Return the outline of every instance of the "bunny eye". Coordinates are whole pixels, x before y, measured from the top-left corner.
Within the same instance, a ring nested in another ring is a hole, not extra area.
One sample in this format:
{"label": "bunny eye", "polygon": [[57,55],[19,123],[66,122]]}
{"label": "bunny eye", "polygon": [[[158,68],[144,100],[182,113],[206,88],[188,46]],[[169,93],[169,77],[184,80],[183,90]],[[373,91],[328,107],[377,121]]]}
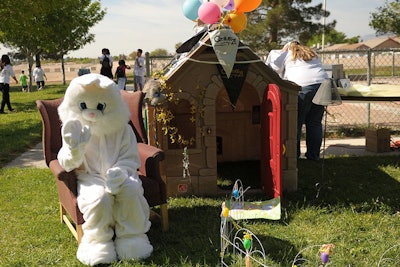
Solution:
{"label": "bunny eye", "polygon": [[97,110],[102,111],[104,111],[106,107],[106,104],[104,103],[98,103],[97,108]]}
{"label": "bunny eye", "polygon": [[81,110],[83,110],[87,109],[87,106],[85,102],[81,102],[79,105]]}

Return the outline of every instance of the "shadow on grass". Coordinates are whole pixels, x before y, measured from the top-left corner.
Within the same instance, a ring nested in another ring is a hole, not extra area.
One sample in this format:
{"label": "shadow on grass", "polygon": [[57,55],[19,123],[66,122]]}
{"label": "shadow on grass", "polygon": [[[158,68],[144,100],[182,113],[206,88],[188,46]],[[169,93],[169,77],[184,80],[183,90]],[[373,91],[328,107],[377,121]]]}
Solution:
{"label": "shadow on grass", "polygon": [[[355,212],[385,210],[393,213],[399,210],[400,206],[400,173],[399,169],[400,156],[375,156],[371,157],[345,157],[327,158],[318,162],[303,160],[298,161],[298,192],[284,194],[284,199],[288,202],[303,202],[307,205],[333,205],[338,208],[351,206]],[[320,189],[318,193],[318,184]]]}
{"label": "shadow on grass", "polygon": [[165,264],[172,266],[181,266],[182,263],[191,263],[191,266],[218,266],[220,249],[220,207],[212,206],[203,206],[199,207],[182,207],[169,209],[169,226],[171,230],[163,233],[159,224],[153,225],[149,233],[149,238],[154,247],[153,255],[145,262],[150,263],[154,263],[158,266],[166,266]]}
{"label": "shadow on grass", "polygon": [[[295,192],[284,192],[283,195],[284,204],[303,202],[307,205],[333,205],[338,207],[352,205],[355,211],[370,211],[386,209],[392,212],[396,212],[400,207],[400,193],[400,170],[393,170],[399,166],[400,162],[400,155],[398,156],[374,156],[352,157],[336,157],[326,158],[317,162],[301,159],[298,162],[298,190]],[[231,189],[236,179],[241,179],[245,188],[248,186],[258,189],[260,188],[260,182],[259,161],[244,161],[242,162],[230,162],[218,164],[218,179],[219,187],[225,189]]]}
{"label": "shadow on grass", "polygon": [[[149,233],[149,238],[154,247],[154,251],[151,257],[144,262],[147,264],[155,264],[158,266],[181,266],[188,263],[192,266],[220,266],[221,241],[220,236],[220,216],[221,208],[213,206],[201,206],[203,207],[179,208],[169,209],[170,229],[174,230],[162,233],[160,224],[154,224]],[[293,259],[298,252],[297,248],[292,244],[287,241],[257,232],[257,236],[261,241],[265,249],[267,260],[274,262],[280,262],[284,259]],[[281,223],[265,220],[248,220],[244,221],[238,221],[241,227],[246,227],[246,224],[252,224]],[[282,266],[289,266],[289,261]]]}

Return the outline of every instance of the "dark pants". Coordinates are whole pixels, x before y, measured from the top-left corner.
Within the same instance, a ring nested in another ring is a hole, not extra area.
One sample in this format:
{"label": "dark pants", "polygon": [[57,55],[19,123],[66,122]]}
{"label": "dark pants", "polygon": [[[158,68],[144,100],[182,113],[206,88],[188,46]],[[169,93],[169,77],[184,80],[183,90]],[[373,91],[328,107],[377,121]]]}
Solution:
{"label": "dark pants", "polygon": [[10,89],[9,84],[2,84],[4,83],[0,84],[0,89],[2,92],[2,99],[1,103],[0,112],[4,112],[4,108],[6,104],[8,108],[8,110],[12,111],[13,110],[11,106],[9,92]]}
{"label": "dark pants", "polygon": [[300,157],[300,143],[303,123],[306,127],[306,144],[307,150],[305,156],[309,159],[314,160],[318,160],[320,156],[320,150],[322,142],[322,120],[324,112],[324,106],[314,104],[312,101],[320,85],[321,84],[315,84],[311,85],[302,87],[302,89],[299,93],[298,98],[298,111],[297,152],[297,156]]}
{"label": "dark pants", "polygon": [[42,81],[36,81],[37,89],[42,88],[44,88],[45,84],[44,80]]}

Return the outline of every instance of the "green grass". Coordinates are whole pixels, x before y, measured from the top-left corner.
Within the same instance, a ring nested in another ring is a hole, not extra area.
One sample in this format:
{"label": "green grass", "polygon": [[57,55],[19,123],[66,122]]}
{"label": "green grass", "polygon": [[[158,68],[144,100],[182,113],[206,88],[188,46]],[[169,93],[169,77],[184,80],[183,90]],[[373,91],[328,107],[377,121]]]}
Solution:
{"label": "green grass", "polygon": [[54,85],[47,85],[45,90],[39,91],[35,90],[29,93],[24,93],[20,91],[20,87],[12,86],[10,92],[10,98],[12,106],[17,112],[9,113],[6,107],[5,110],[9,114],[0,114],[0,168],[8,162],[17,157],[23,152],[35,145],[41,140],[42,124],[39,112],[37,110],[35,101],[39,99],[53,99],[61,97],[65,93],[66,86]]}
{"label": "green grass", "polygon": [[[396,65],[393,69],[392,66],[372,66],[371,72],[374,77],[387,77],[398,76],[400,72],[400,68]],[[345,71],[346,75],[366,75],[369,69],[365,68],[346,68]]]}
{"label": "green grass", "polygon": [[[299,176],[299,191],[292,193],[284,193],[282,200],[282,219],[278,221],[258,220],[245,220],[238,222],[240,226],[245,227],[254,232],[261,241],[266,251],[266,261],[268,266],[289,267],[297,253],[306,248],[326,243],[333,243],[335,248],[331,258],[331,266],[376,266],[382,254],[391,247],[399,244],[400,228],[399,210],[400,206],[400,156],[362,157],[340,157],[326,158],[324,162],[324,171],[322,176],[322,161],[316,162],[300,160],[298,164]],[[59,222],[57,192],[54,179],[49,169],[21,168],[4,168],[0,169],[0,227],[2,235],[0,241],[0,266],[82,266],[75,256],[77,243],[65,225]],[[154,223],[149,233],[150,240],[154,247],[154,252],[151,257],[141,262],[117,262],[110,266],[218,266],[220,262],[220,220],[221,204],[229,195],[216,197],[186,197],[169,199],[169,215],[170,231],[162,233],[159,223]],[[0,127],[0,153],[4,163],[40,140],[41,130],[40,119],[33,100],[55,98],[62,95],[63,89],[55,87],[41,92],[24,93],[13,92],[10,98],[19,112],[0,116]],[[314,258],[317,253],[315,250],[304,250],[302,256]],[[249,200],[264,200],[264,195],[246,195]],[[2,135],[7,132],[5,128],[18,128],[18,133]],[[317,198],[316,184],[323,185]],[[249,180],[243,180],[247,188]],[[23,121],[24,127],[16,126]],[[8,146],[12,142],[16,147]],[[2,147],[8,147],[6,153]],[[221,180],[229,180],[227,176]]]}

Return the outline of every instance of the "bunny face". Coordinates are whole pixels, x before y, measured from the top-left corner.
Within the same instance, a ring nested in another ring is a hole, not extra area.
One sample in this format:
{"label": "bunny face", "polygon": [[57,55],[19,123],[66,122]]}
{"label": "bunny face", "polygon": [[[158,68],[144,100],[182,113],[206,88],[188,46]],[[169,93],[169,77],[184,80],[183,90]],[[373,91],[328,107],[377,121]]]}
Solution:
{"label": "bunny face", "polygon": [[91,133],[98,136],[111,134],[124,128],[128,122],[130,114],[128,108],[122,98],[119,90],[114,82],[105,76],[98,74],[86,74],[73,79],[66,91],[63,102],[58,109],[61,121],[64,123],[69,120],[79,120],[83,126],[89,126]]}

